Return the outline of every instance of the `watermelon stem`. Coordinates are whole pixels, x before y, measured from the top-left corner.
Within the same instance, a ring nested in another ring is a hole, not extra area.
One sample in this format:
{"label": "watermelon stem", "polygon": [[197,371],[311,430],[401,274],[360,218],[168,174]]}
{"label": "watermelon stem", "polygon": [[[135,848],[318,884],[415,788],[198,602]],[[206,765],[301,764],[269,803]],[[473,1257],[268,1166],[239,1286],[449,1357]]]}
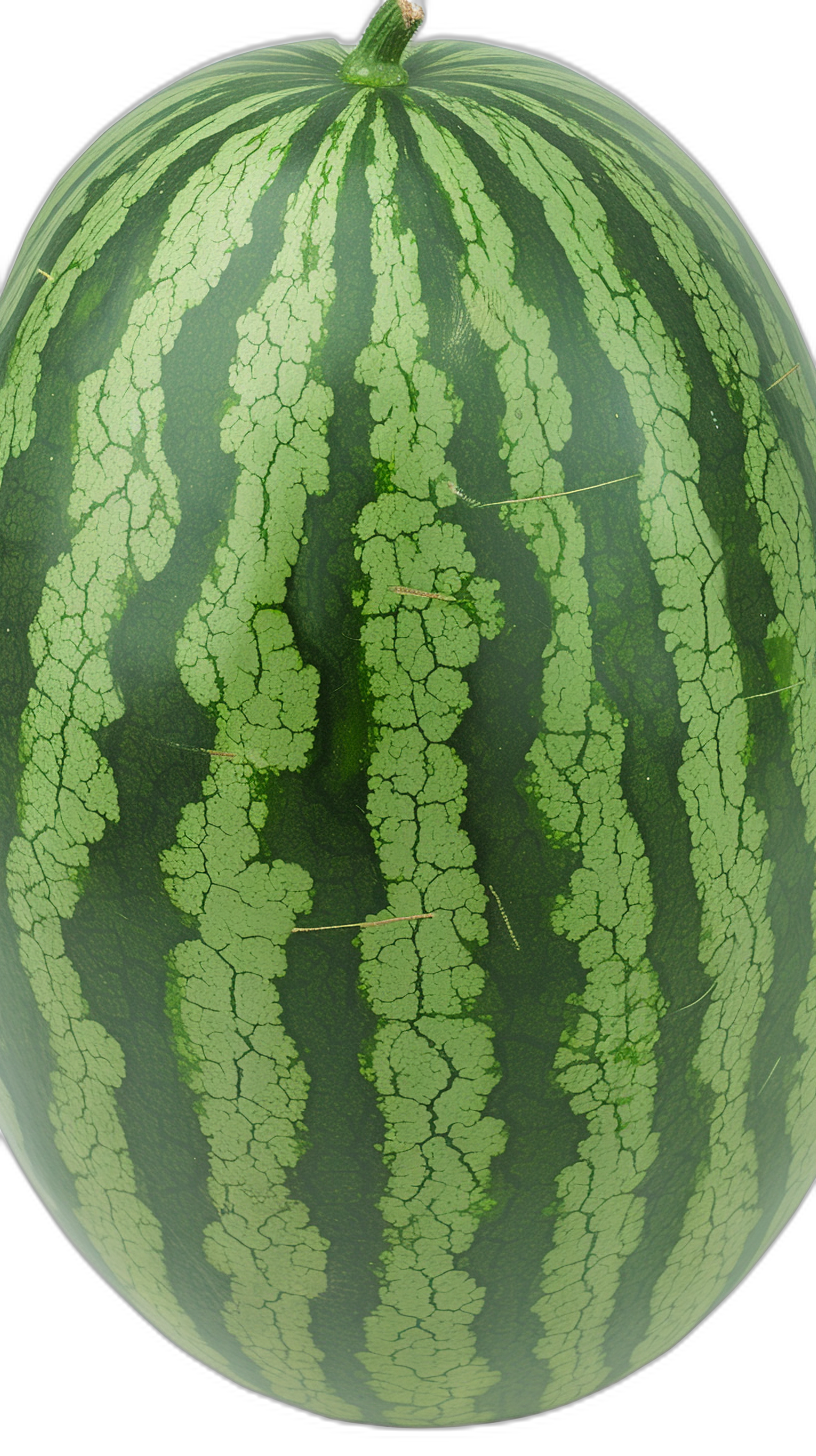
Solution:
{"label": "watermelon stem", "polygon": [[355,85],[384,86],[405,85],[409,79],[400,60],[410,40],[424,19],[424,10],[412,0],[386,0],[373,16],[359,42],[344,61],[339,73],[342,80]]}

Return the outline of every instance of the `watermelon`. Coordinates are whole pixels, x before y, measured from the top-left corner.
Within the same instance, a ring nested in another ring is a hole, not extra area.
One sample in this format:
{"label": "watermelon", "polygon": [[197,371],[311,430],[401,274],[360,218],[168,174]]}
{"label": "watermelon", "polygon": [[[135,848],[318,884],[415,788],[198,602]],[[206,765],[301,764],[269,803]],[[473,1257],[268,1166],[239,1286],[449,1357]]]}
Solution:
{"label": "watermelon", "polygon": [[712,182],[667,136],[619,97],[551,60],[474,43],[412,41],[423,13],[407,0],[387,0],[353,51],[325,39],[235,55],[180,80],[115,123],[64,176],[29,230],[0,301],[0,432],[3,638],[0,751],[0,1126],[35,1188],[83,1256],[158,1329],[215,1370],[265,1395],[341,1420],[414,1427],[490,1422],[558,1407],[618,1380],[676,1344],[737,1285],[790,1218],[816,1174],[815,862],[816,374],[788,305],[754,244]]}

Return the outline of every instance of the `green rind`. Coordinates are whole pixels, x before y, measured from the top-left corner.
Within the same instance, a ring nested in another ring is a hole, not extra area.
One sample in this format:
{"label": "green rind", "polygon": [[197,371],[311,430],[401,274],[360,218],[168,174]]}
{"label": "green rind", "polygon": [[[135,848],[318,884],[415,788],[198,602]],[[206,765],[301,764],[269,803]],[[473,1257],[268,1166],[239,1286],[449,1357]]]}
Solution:
{"label": "green rind", "polygon": [[[259,1390],[338,1418],[401,1425],[454,1425],[549,1409],[605,1385],[680,1339],[757,1259],[804,1195],[815,1169],[814,743],[816,375],[777,284],[710,181],[651,122],[587,79],[538,58],[448,41],[411,47],[407,87],[375,97],[337,81],[342,49],[329,41],[229,59],[183,80],[118,122],[60,182],[25,241],[0,305],[0,458],[11,548],[2,791],[8,886],[2,971],[18,1026],[3,1026],[1,1116],[50,1207],[124,1294],[187,1350]],[[147,810],[157,762],[178,763],[172,815]],[[158,1127],[184,1148],[176,1209]]]}

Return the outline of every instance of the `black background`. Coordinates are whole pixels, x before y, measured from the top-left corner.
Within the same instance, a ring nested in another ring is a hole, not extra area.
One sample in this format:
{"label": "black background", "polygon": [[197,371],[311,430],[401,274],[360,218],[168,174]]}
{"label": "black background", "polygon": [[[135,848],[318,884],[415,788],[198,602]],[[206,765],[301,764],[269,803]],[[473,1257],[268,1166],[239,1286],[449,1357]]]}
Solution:
{"label": "black background", "polygon": [[[0,1146],[0,1205],[3,1222],[3,1386],[6,1411],[44,1439],[90,1439],[90,1452],[145,1442],[241,1452],[301,1437],[381,1443],[427,1441],[551,1441],[573,1453],[601,1438],[635,1446],[752,1441],[789,1445],[801,1422],[809,1428],[815,1294],[816,1200],[813,1196],[745,1285],[677,1350],[627,1381],[579,1405],[506,1428],[444,1433],[347,1430],[265,1402],[205,1371],[158,1336],[95,1276],[58,1231],[21,1177],[5,1146]],[[432,0],[424,35],[465,35],[546,52],[608,84],[656,119],[708,170],[755,237],[788,297],[812,349],[816,343],[816,313],[812,287],[813,235],[812,59],[792,26],[766,8],[760,28],[747,28],[743,13],[696,6],[684,13],[659,7],[608,6],[600,17],[578,5],[496,7],[492,18],[457,0]],[[99,131],[157,87],[221,54],[313,33],[354,41],[368,16],[369,3],[349,4],[341,15],[320,3],[283,13],[273,6],[231,7],[216,20],[202,20],[190,6],[99,7],[93,2],[78,10],[30,9],[18,42],[5,41],[7,88],[0,100],[4,198],[0,222],[0,277],[4,277],[32,215],[56,178]],[[99,1411],[104,1425],[88,1424]]]}

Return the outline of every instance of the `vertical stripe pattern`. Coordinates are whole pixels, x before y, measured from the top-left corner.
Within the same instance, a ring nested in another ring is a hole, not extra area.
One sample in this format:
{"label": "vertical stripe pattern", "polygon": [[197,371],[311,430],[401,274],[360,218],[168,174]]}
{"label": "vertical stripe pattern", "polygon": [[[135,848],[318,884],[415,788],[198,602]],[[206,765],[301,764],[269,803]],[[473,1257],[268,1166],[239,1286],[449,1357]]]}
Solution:
{"label": "vertical stripe pattern", "polygon": [[[380,1305],[367,1320],[367,1348],[361,1357],[392,1420],[399,1424],[454,1424],[476,1418],[475,1400],[499,1378],[476,1352],[471,1327],[483,1294],[459,1263],[487,1198],[491,1158],[503,1147],[503,1127],[483,1110],[495,1077],[489,1026],[467,1015],[466,1006],[479,993],[484,978],[469,946],[485,941],[485,891],[473,869],[474,852],[460,824],[467,775],[448,741],[469,701],[461,669],[476,658],[480,635],[496,633],[493,584],[478,579],[457,527],[438,519],[436,497],[445,503],[449,471],[444,454],[458,411],[443,376],[421,357],[428,319],[416,288],[416,239],[399,228],[392,192],[397,149],[379,109],[374,127],[375,161],[367,173],[373,213],[372,264],[377,283],[371,343],[357,361],[358,378],[371,389],[372,457],[386,469],[387,487],[364,510],[355,527],[367,589],[363,640],[375,735],[369,774],[368,816],[389,895],[382,918],[424,914],[434,919],[369,930],[361,941],[361,979],[380,1025],[366,1063],[384,1112],[389,1179],[382,1205],[390,1246],[384,1254]],[[393,585],[450,595],[466,589],[470,612],[455,603],[399,597]]]}
{"label": "vertical stripe pattern", "polygon": [[0,668],[1,1016],[0,1118],[56,1216],[131,1303],[193,1355],[264,1393],[334,1418],[398,1426],[452,1426],[547,1410],[595,1391],[676,1343],[736,1285],[790,1216],[816,1172],[816,548],[816,373],[774,280],[716,189],[653,125],[593,83],[544,60],[444,41],[410,49],[405,88],[341,84],[342,47],[327,41],[222,61],[124,116],[59,183],[26,240],[0,304],[0,593],[7,639]]}

